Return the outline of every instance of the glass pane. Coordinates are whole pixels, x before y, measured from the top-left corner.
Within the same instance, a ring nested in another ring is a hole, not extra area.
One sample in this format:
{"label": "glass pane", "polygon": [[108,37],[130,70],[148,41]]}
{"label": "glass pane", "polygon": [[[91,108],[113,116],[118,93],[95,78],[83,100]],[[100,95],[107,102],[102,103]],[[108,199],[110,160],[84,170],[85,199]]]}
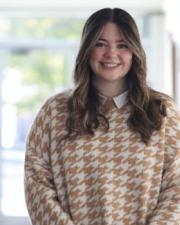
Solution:
{"label": "glass pane", "polygon": [[82,27],[84,23],[84,18],[5,18],[1,18],[0,21],[0,38],[18,38],[25,39],[29,38],[36,39],[49,39],[56,39],[75,40],[79,40],[81,32]]}
{"label": "glass pane", "polygon": [[26,216],[27,214],[24,198],[23,176],[23,168],[24,152],[22,151],[17,150],[13,149],[14,150],[10,150],[2,151],[1,158],[2,163],[1,168],[1,175],[2,173],[1,182],[1,213],[5,216]]}
{"label": "glass pane", "polygon": [[49,95],[53,95],[69,85],[69,81],[67,71],[67,59],[65,53],[59,53],[48,51],[34,51],[27,54],[7,54],[6,65],[4,71],[4,78],[2,84],[2,97],[3,101],[2,116],[2,148],[18,148],[22,149],[24,144],[27,133],[29,126],[33,119],[36,112],[39,107]]}

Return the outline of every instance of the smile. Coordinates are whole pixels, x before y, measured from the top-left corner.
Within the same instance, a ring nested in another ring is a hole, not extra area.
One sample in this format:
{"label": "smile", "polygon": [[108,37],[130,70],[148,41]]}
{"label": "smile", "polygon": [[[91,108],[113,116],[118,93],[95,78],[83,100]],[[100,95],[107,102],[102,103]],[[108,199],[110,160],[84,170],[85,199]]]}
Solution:
{"label": "smile", "polygon": [[106,68],[115,68],[119,66],[121,64],[117,63],[101,63],[102,66]]}

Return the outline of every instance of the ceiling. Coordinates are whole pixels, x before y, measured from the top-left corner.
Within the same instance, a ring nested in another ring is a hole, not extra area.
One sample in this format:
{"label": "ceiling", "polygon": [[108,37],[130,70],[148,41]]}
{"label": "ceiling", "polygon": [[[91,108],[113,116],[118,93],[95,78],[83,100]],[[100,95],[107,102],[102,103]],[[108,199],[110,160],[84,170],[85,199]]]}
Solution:
{"label": "ceiling", "polygon": [[0,16],[11,15],[19,16],[24,15],[31,14],[40,16],[46,14],[54,16],[68,16],[73,14],[81,16],[84,16],[100,8],[109,7],[118,7],[123,8],[127,10],[140,13],[144,13],[158,11],[163,11],[164,7],[164,2],[167,0],[97,0],[42,0],[0,0]]}

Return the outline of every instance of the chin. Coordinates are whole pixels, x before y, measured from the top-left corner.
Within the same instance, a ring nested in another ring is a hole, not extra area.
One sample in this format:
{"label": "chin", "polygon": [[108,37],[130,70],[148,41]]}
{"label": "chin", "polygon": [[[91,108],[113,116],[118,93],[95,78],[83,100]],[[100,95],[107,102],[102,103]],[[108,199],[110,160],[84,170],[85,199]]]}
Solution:
{"label": "chin", "polygon": [[102,79],[112,81],[119,81],[125,76],[118,77],[120,76],[106,76],[102,77]]}

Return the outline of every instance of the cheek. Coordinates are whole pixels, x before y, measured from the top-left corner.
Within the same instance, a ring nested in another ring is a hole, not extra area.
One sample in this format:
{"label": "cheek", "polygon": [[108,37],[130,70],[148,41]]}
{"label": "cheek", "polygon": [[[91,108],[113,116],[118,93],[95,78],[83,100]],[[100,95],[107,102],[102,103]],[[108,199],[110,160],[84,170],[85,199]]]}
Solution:
{"label": "cheek", "polygon": [[132,54],[127,54],[125,60],[126,58],[126,62],[130,67],[132,65],[132,61],[133,59]]}
{"label": "cheek", "polygon": [[97,49],[96,49],[92,50],[92,51],[90,55],[90,59],[93,60],[97,60],[101,58],[102,52]]}
{"label": "cheek", "polygon": [[94,71],[96,67],[96,62],[97,62],[93,56],[92,54],[89,59],[89,65],[92,71]]}
{"label": "cheek", "polygon": [[93,51],[90,55],[89,59],[89,63],[91,68],[97,65],[100,59],[100,57],[97,51]]}

